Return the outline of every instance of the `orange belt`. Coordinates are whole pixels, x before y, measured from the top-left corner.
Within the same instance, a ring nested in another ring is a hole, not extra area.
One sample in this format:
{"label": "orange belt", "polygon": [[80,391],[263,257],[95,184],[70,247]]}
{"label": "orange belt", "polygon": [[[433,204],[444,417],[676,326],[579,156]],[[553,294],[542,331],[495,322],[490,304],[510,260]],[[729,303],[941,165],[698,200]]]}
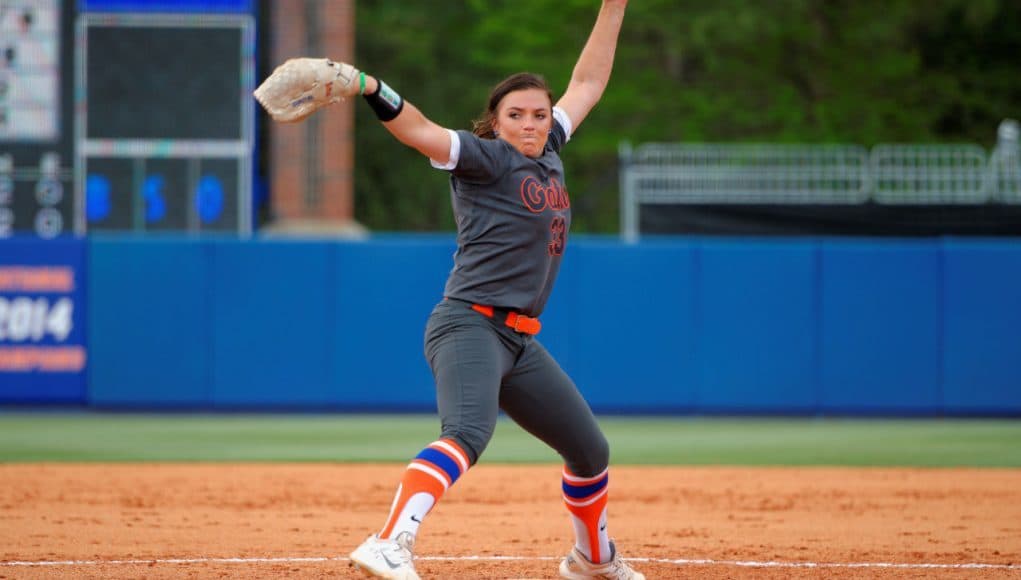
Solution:
{"label": "orange belt", "polygon": [[[506,315],[504,321],[505,325],[518,332],[530,335],[535,335],[539,333],[542,325],[538,319],[520,314],[514,311],[506,311]],[[498,311],[492,306],[473,304],[470,308],[490,318],[494,318]],[[502,315],[503,311],[499,311]]]}

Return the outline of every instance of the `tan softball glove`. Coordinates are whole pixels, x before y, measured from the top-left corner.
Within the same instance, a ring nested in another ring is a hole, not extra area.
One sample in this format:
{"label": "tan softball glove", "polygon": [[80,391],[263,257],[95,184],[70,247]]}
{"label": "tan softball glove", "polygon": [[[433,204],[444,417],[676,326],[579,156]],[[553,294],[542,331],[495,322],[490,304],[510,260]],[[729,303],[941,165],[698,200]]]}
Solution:
{"label": "tan softball glove", "polygon": [[254,92],[254,96],[274,120],[280,122],[296,122],[302,120],[324,106],[335,103],[360,93],[359,71],[351,65],[322,58],[292,58],[276,68],[273,72]]}

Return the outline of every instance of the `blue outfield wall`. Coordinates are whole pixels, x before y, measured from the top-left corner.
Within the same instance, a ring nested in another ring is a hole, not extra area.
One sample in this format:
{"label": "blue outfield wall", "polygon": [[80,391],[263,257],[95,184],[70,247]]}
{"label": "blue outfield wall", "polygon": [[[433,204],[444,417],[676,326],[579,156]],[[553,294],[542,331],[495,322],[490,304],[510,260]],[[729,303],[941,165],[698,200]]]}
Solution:
{"label": "blue outfield wall", "polygon": [[[922,240],[692,238],[648,239],[636,245],[576,235],[544,318],[541,337],[598,412],[934,415],[943,414],[1021,415],[1021,240],[926,239]],[[454,248],[452,236],[386,236],[365,241],[307,241],[97,237],[88,241],[88,404],[99,407],[236,409],[433,410],[435,389],[422,353],[423,329],[430,310],[440,298]]]}

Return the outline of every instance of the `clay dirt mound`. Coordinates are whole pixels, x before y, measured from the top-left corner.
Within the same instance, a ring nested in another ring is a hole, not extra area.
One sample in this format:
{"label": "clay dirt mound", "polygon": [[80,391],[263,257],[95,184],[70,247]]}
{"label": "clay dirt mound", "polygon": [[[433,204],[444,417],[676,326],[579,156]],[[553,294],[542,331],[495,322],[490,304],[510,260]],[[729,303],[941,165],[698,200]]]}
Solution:
{"label": "clay dirt mound", "polygon": [[[1021,470],[977,469],[630,467],[611,467],[610,530],[625,557],[642,559],[634,564],[650,578],[1021,578]],[[358,577],[346,562],[346,554],[382,524],[404,466],[397,464],[3,464],[0,468],[0,578],[315,578]],[[424,523],[416,548],[419,572],[426,578],[555,578],[558,559],[571,546],[571,527],[560,498],[560,466],[487,465],[483,462],[458,481]]]}

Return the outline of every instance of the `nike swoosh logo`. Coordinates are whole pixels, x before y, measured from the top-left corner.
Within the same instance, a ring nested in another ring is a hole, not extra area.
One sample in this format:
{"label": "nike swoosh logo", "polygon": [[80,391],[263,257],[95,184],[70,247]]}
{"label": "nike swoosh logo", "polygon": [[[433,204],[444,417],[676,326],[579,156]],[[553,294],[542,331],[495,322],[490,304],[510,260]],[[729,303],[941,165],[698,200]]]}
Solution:
{"label": "nike swoosh logo", "polygon": [[380,554],[383,559],[391,569],[395,569],[399,568],[401,564],[399,563],[396,564],[391,561],[384,553]]}
{"label": "nike swoosh logo", "polygon": [[600,532],[605,531],[607,526],[604,523],[604,525],[600,527]]}
{"label": "nike swoosh logo", "polygon": [[413,514],[410,517],[411,520],[416,522],[420,524],[423,522],[419,519]]}

